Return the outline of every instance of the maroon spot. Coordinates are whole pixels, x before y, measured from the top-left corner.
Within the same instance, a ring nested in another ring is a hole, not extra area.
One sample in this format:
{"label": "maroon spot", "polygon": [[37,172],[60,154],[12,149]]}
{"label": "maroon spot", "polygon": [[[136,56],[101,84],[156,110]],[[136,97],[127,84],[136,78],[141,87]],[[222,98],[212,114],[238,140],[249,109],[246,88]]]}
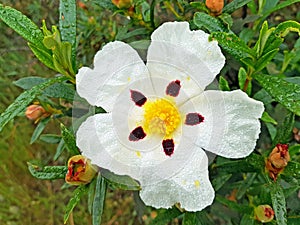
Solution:
{"label": "maroon spot", "polygon": [[171,156],[173,154],[174,150],[174,143],[173,139],[165,139],[167,140],[163,140],[162,144],[164,151],[167,156]]}
{"label": "maroon spot", "polygon": [[142,139],[146,136],[146,134],[141,126],[140,126],[136,128],[130,133],[129,138],[130,141],[138,141]]}
{"label": "maroon spot", "polygon": [[147,101],[147,98],[140,92],[134,90],[130,90],[131,94],[131,98],[136,105],[140,107]]}
{"label": "maroon spot", "polygon": [[188,113],[186,116],[185,124],[187,125],[191,125],[191,126],[199,124],[204,121],[204,117],[198,113]]}
{"label": "maroon spot", "polygon": [[174,97],[177,97],[179,93],[181,87],[180,82],[179,80],[175,80],[177,81],[173,81],[169,83],[166,89],[166,94]]}

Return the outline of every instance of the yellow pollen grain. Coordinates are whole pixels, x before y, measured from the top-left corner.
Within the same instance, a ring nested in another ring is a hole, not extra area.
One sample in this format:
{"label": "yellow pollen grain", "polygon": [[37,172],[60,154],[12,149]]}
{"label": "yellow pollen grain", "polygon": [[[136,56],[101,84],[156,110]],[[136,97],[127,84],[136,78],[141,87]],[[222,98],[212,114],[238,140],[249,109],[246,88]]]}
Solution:
{"label": "yellow pollen grain", "polygon": [[131,79],[129,76],[127,79],[128,83]]}
{"label": "yellow pollen grain", "polygon": [[141,152],[140,151],[136,151],[137,158],[138,156],[140,159],[141,156]]}
{"label": "yellow pollen grain", "polygon": [[181,121],[181,117],[177,108],[175,104],[172,100],[160,99],[158,99],[154,101],[147,101],[145,105],[143,106],[144,108],[144,112],[143,129],[144,127],[146,133],[153,134],[159,134],[164,136],[165,137],[170,137],[171,134],[176,130],[179,125]]}
{"label": "yellow pollen grain", "polygon": [[195,187],[198,188],[200,187],[200,181],[199,180],[195,180],[194,183]]}
{"label": "yellow pollen grain", "polygon": [[191,77],[189,76],[188,75],[186,79],[188,80],[186,81],[189,81],[191,80]]}

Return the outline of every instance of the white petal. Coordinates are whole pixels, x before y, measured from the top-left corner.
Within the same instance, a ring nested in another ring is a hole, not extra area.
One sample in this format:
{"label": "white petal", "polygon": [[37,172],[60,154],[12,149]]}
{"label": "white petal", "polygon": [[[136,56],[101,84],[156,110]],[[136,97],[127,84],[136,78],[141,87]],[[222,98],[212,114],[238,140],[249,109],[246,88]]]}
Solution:
{"label": "white petal", "polygon": [[[131,130],[125,126],[118,126],[121,124],[116,124],[111,113],[106,114],[97,114],[87,119],[79,128],[77,132],[77,145],[82,152],[83,155],[91,159],[92,163],[98,166],[109,170],[120,175],[128,175],[144,184],[158,183],[160,181],[176,174],[185,164],[190,158],[193,153],[191,150],[193,143],[187,139],[185,140],[176,139],[174,154],[170,157],[165,154],[162,147],[162,139],[154,136],[147,137],[137,142],[132,142],[127,139]],[[124,129],[123,132],[126,133],[126,137],[121,136],[119,129]],[[127,124],[126,120],[121,123]]]}
{"label": "white petal", "polygon": [[215,77],[221,70],[225,63],[225,59],[216,41],[208,42],[208,34],[200,30],[194,31],[190,31],[188,22],[169,22],[164,24],[154,31],[151,37],[152,41],[148,49],[147,64],[151,77],[158,76],[170,81],[177,79],[181,81],[182,86],[185,92],[190,96],[197,94],[204,90],[207,85],[212,82]]}
{"label": "white petal", "polygon": [[[250,98],[243,92],[239,90],[230,92],[212,91],[206,91],[197,97],[190,100],[189,104],[193,104],[199,114],[200,113],[204,118],[204,122],[194,126],[187,126],[191,133],[195,132],[195,129],[200,129],[197,140],[195,144],[211,152],[224,157],[231,158],[236,158],[245,157],[251,153],[254,149],[260,132],[260,123],[259,119],[264,111],[264,107],[262,103]],[[186,104],[179,109],[183,112],[186,113],[190,112],[190,105]]]}
{"label": "white petal", "polygon": [[107,111],[111,111],[117,97],[124,89],[128,85],[136,80],[148,77],[147,69],[143,62],[135,50],[128,45],[122,42],[117,41],[109,43],[103,47],[104,48],[96,53],[94,60],[94,70],[87,67],[81,68],[76,76],[76,80],[77,90],[80,96],[85,98],[91,105],[101,106]]}
{"label": "white petal", "polygon": [[176,175],[162,181],[156,184],[150,185],[142,185],[142,190],[140,191],[140,195],[145,204],[158,208],[168,208],[172,207],[176,203],[180,203],[181,207],[188,211],[199,211],[212,204],[214,197],[214,191],[209,180],[208,173],[207,157],[204,152],[204,151],[198,148],[196,152],[196,145],[193,149],[189,149],[195,154],[192,154],[189,161],[185,165],[183,169],[179,171]]}

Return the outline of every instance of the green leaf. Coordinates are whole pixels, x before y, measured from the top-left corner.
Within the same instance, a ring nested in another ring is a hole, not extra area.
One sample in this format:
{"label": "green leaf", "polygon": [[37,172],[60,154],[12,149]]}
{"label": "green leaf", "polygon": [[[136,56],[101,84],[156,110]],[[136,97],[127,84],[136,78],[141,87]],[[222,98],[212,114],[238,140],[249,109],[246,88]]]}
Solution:
{"label": "green leaf", "polygon": [[113,4],[111,0],[102,0],[100,1],[94,1],[94,3],[104,8],[104,9],[108,9],[112,11],[115,11],[119,9]]}
{"label": "green leaf", "polygon": [[56,161],[65,149],[66,147],[65,143],[63,139],[61,139],[57,147],[56,152],[53,158],[54,161]]}
{"label": "green leaf", "polygon": [[76,140],[74,135],[73,132],[72,132],[62,124],[61,125],[61,131],[62,137],[65,143],[67,148],[71,155],[75,155],[80,154],[80,153],[76,145]]}
{"label": "green leaf", "polygon": [[53,62],[52,54],[47,49],[43,48],[41,49],[37,47],[33,44],[32,43],[28,43],[28,45],[37,58],[41,61],[44,65],[53,70],[55,70],[55,68]]}
{"label": "green leaf", "polygon": [[210,35],[210,40],[217,40],[219,44],[225,51],[231,55],[236,59],[241,62],[241,59],[249,58],[254,58],[254,54],[250,48],[238,37],[234,34],[230,34],[222,32],[215,32]]}
{"label": "green leaf", "polygon": [[208,15],[209,11],[204,2],[190,2],[191,7],[192,7],[198,10],[199,11],[203,11],[207,13]]}
{"label": "green leaf", "polygon": [[296,162],[290,161],[286,167],[285,168],[282,174],[286,176],[292,177],[298,179],[300,179],[300,163],[298,162]]}
{"label": "green leaf", "polygon": [[222,76],[220,76],[219,81],[219,89],[223,91],[230,91],[230,88],[228,83],[226,79]]}
{"label": "green leaf", "polygon": [[275,145],[278,143],[286,143],[290,140],[293,128],[294,128],[295,119],[295,115],[293,113],[289,112],[288,113],[285,117],[284,121],[277,127],[277,132],[275,137],[273,141],[273,145]]}
{"label": "green leaf", "polygon": [[300,115],[300,85],[288,82],[283,79],[278,77],[260,74],[258,74],[253,77],[259,82],[259,83],[276,101],[280,103],[288,109],[293,112],[297,115]]}
{"label": "green leaf", "polygon": [[43,134],[45,135],[40,135],[40,138],[39,139],[44,142],[51,144],[56,144],[60,143],[61,139],[62,138],[58,135],[52,134]]}
{"label": "green leaf", "polygon": [[88,185],[80,185],[74,190],[72,198],[69,201],[66,207],[64,217],[64,224],[66,224],[68,220],[70,215],[74,208],[79,202],[81,197],[86,193],[88,189]]}
{"label": "green leaf", "polygon": [[104,180],[99,172],[96,182],[96,187],[93,204],[92,215],[92,224],[95,225],[100,225],[101,223],[101,218],[103,213],[105,197],[106,193],[106,187],[107,189],[105,178]]}
{"label": "green leaf", "polygon": [[20,113],[25,110],[25,109],[34,99],[35,98],[41,94],[43,90],[55,83],[61,82],[67,79],[64,77],[57,77],[50,79],[47,81],[34,87],[31,89],[26,91],[19,95],[16,99],[0,116],[0,132],[6,124],[16,116]]}
{"label": "green leaf", "polygon": [[182,225],[201,225],[201,224],[196,215],[196,213],[190,212],[186,212],[184,215],[182,223]]}
{"label": "green leaf", "polygon": [[[246,70],[242,67],[240,67],[238,74],[239,87],[243,90],[247,79],[247,74]],[[246,92],[249,96],[251,94],[252,88],[252,83],[249,79],[248,83],[249,81]]]}
{"label": "green leaf", "polygon": [[232,176],[232,174],[218,174],[218,176],[212,180],[212,186],[213,186],[215,191],[218,191],[221,187],[225,185],[225,184]]}
{"label": "green leaf", "polygon": [[281,45],[284,40],[284,38],[288,33],[292,31],[297,33],[300,34],[300,25],[298,22],[294,21],[286,21],[281,23],[273,30],[273,31],[266,42],[263,54],[264,54],[275,49],[279,48],[280,44]]}
{"label": "green leaf", "polygon": [[66,174],[68,170],[67,166],[46,166],[42,168],[40,168],[37,166],[27,162],[29,171],[30,172],[32,176],[38,179],[49,180],[60,179],[64,179]]}
{"label": "green leaf", "polygon": [[145,28],[134,29],[133,31],[127,32],[127,27],[123,28],[123,27],[119,29],[123,29],[124,29],[125,32],[119,32],[119,30],[118,31],[117,36],[116,34],[115,40],[122,40],[130,38],[138,35],[142,35],[149,34],[149,30]]}
{"label": "green leaf", "polygon": [[43,34],[39,28],[27,17],[17,10],[8,6],[4,6],[0,3],[0,19],[2,19],[5,23],[29,42],[35,45],[38,49],[42,49],[47,52],[49,52],[43,45],[42,43],[43,39]]}
{"label": "green leaf", "polygon": [[233,201],[229,200],[226,198],[220,195],[216,195],[216,196],[215,200],[219,202],[220,203],[225,205],[231,209],[233,209],[233,210],[241,213],[245,213],[248,214],[252,213],[253,208],[247,205],[243,205],[239,203],[237,203]]}
{"label": "green leaf", "polygon": [[240,222],[240,225],[253,225],[255,224],[255,220],[253,219],[251,215],[247,214],[244,214]]}
{"label": "green leaf", "polygon": [[92,215],[93,204],[95,193],[96,189],[95,191],[96,183],[97,179],[93,179],[91,183],[89,184],[88,197],[88,212]]}
{"label": "green leaf", "polygon": [[135,190],[137,191],[141,189],[139,183],[138,184],[135,180],[128,176],[124,175],[117,175],[112,172],[109,171],[104,169],[101,169],[101,173],[102,175],[113,188],[119,188],[123,190]]}
{"label": "green leaf", "polygon": [[274,101],[272,97],[263,89],[259,90],[258,93],[257,91],[253,97],[255,99],[260,101],[264,103],[264,105],[267,105],[273,102]]}
{"label": "green leaf", "polygon": [[238,9],[242,7],[252,1],[250,0],[235,0],[225,5],[222,11],[223,13],[227,13],[230,14],[237,10]]}
{"label": "green leaf", "polygon": [[287,221],[286,214],[287,214],[286,209],[286,203],[284,193],[282,188],[278,182],[273,182],[271,188],[271,196],[273,208],[275,212],[276,220],[277,224],[280,225],[287,225]]}
{"label": "green leaf", "polygon": [[274,119],[265,111],[264,113],[263,111],[263,114],[261,118],[261,120],[267,123],[271,123],[275,125],[277,125],[277,121]]}
{"label": "green leaf", "polygon": [[[56,83],[48,87],[44,90],[42,94],[48,97],[55,98],[61,98],[73,101],[75,95],[75,91],[72,85],[64,82],[60,83]],[[13,82],[16,86],[17,86],[23,89],[29,89],[48,80],[47,78],[35,77],[25,77]]]}
{"label": "green leaf", "polygon": [[229,31],[223,23],[219,20],[218,19],[207,14],[202,12],[196,12],[194,16],[193,23],[199,28],[205,27],[210,33],[215,32],[229,32]]}
{"label": "green leaf", "polygon": [[43,131],[50,120],[49,116],[48,118],[46,118],[40,121],[38,124],[31,137],[30,144],[34,143],[39,137],[40,135]]}
{"label": "green leaf", "polygon": [[257,174],[255,173],[251,174],[247,174],[247,176],[245,180],[243,182],[239,187],[236,194],[236,198],[239,200],[244,196],[247,191],[253,183],[255,178],[256,178]]}
{"label": "green leaf", "polygon": [[258,72],[265,68],[269,62],[273,59],[279,50],[279,48],[276,48],[268,52],[259,58],[256,63],[255,67],[255,71]]}
{"label": "green leaf", "polygon": [[177,208],[173,207],[174,208],[166,210],[164,209],[159,211],[157,217],[150,222],[149,225],[165,225],[173,219],[176,218],[182,214]]}

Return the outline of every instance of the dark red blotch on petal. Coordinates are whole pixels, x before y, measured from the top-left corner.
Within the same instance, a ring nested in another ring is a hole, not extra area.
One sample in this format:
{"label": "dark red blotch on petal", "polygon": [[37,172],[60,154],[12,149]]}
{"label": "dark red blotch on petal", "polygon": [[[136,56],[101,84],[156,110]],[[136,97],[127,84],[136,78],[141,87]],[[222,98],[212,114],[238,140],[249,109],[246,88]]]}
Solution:
{"label": "dark red blotch on petal", "polygon": [[185,124],[187,125],[191,125],[191,126],[199,124],[204,121],[204,117],[198,113],[188,113],[186,116]]}
{"label": "dark red blotch on petal", "polygon": [[138,141],[142,139],[146,136],[146,134],[141,126],[140,126],[136,128],[130,133],[129,138],[130,141]]}
{"label": "dark red blotch on petal", "polygon": [[136,105],[140,107],[145,104],[145,103],[147,100],[147,99],[141,92],[133,90],[130,90],[131,94],[131,98],[132,100]]}
{"label": "dark red blotch on petal", "polygon": [[174,143],[173,139],[165,139],[167,140],[163,140],[162,144],[164,151],[167,156],[171,156],[173,154],[174,150]]}
{"label": "dark red blotch on petal", "polygon": [[169,83],[166,89],[166,94],[171,96],[173,97],[177,97],[179,93],[181,86],[180,81],[178,80],[174,81],[173,81]]}

